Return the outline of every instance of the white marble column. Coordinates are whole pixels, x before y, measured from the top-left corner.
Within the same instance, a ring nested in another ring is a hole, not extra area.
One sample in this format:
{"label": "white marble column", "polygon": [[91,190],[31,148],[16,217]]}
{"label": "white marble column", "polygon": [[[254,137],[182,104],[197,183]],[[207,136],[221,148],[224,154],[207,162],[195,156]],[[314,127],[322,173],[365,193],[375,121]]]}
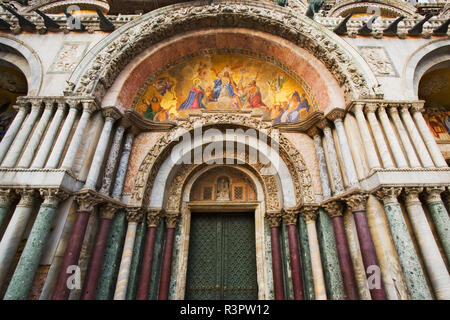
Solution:
{"label": "white marble column", "polygon": [[111,108],[106,108],[102,111],[105,117],[105,122],[98,142],[87,178],[84,187],[89,188],[95,189],[107,148],[108,146],[111,133],[114,122],[116,120],[120,117],[120,114],[115,107],[109,107]]}
{"label": "white marble column", "polygon": [[316,153],[318,161],[320,177],[321,181],[323,197],[327,198],[331,196],[331,192],[329,179],[327,171],[327,167],[326,162],[324,150],[322,144],[322,140],[319,131],[316,127],[314,127],[308,131],[308,134],[313,137],[313,139],[315,146]]}
{"label": "white marble column", "polygon": [[381,167],[375,147],[363,112],[363,104],[356,103],[353,109],[356,118],[365,150],[369,167],[371,169],[381,168]]}
{"label": "white marble column", "polygon": [[4,160],[3,159],[2,167],[12,167],[15,165],[30,134],[33,129],[38,117],[42,110],[41,101],[37,100],[32,101],[31,113],[30,113],[17,135]]}
{"label": "white marble column", "polygon": [[16,254],[32,212],[35,195],[35,190],[16,190],[22,196],[14,212],[0,243],[0,287],[2,286],[7,276],[10,267]]}
{"label": "white marble column", "polygon": [[125,129],[123,125],[117,127],[112,143],[104,171],[101,188],[99,192],[106,195],[109,195],[114,174],[117,162],[119,159],[119,154],[123,136]]}
{"label": "white marble column", "polygon": [[43,113],[40,119],[36,128],[33,133],[21,158],[17,166],[24,168],[28,168],[32,161],[36,150],[39,145],[41,139],[44,132],[53,113],[54,107],[53,102],[47,102]]}
{"label": "white marble column", "polygon": [[409,106],[405,105],[400,108],[400,111],[403,122],[406,127],[411,138],[412,142],[419,157],[422,163],[423,167],[430,168],[434,167],[434,164],[422,139],[418,131],[414,122],[411,117],[409,110]]}
{"label": "white marble column", "polygon": [[350,187],[358,186],[359,183],[355,167],[350,149],[347,138],[343,123],[343,119],[345,115],[345,110],[341,109],[333,109],[327,116],[327,118],[333,121],[335,125],[337,133],[343,161],[348,182]]}
{"label": "white marble column", "polygon": [[422,112],[424,110],[422,104],[412,104],[411,111],[417,127],[423,139],[430,154],[432,159],[437,167],[441,167],[445,168],[448,167],[446,162],[425,120],[423,117]]}
{"label": "white marble column", "polygon": [[391,168],[395,168],[394,164],[391,157],[383,134],[376,117],[375,112],[378,107],[377,103],[368,103],[365,107],[365,112],[368,118],[370,126],[372,130],[373,135],[383,164],[383,167],[387,169]]}
{"label": "white marble column", "polygon": [[429,277],[436,296],[440,300],[450,300],[450,276],[440,252],[433,234],[429,225],[420,201],[419,198],[419,194],[423,191],[423,187],[405,187],[406,200],[405,203],[409,218],[422,255],[425,266],[428,272]]}
{"label": "white marble column", "polygon": [[18,108],[19,110],[11,124],[8,129],[0,144],[0,163],[1,163],[9,149],[27,114],[30,108],[26,105],[19,106],[13,106],[17,109]]}
{"label": "white marble column", "polygon": [[410,141],[408,133],[405,128],[400,118],[398,111],[398,106],[390,106],[388,110],[392,120],[397,130],[399,136],[401,140],[407,156],[409,163],[410,168],[420,168],[421,166],[420,162],[416,154],[413,146]]}
{"label": "white marble column", "polygon": [[135,134],[133,127],[126,136],[124,145],[119,163],[117,170],[113,188],[112,195],[113,198],[120,200],[128,166],[128,163],[130,155]]}
{"label": "white marble column", "polygon": [[57,110],[48,129],[40,146],[36,156],[31,165],[32,168],[41,168],[44,166],[55,138],[56,138],[56,134],[63,119],[66,107],[64,102],[59,102],[58,105]]}
{"label": "white marble column", "polygon": [[408,166],[407,162],[405,158],[398,140],[396,135],[392,127],[391,123],[385,110],[385,105],[380,105],[377,110],[378,114],[380,120],[389,144],[391,148],[392,152],[394,158],[398,168],[407,168]]}
{"label": "white marble column", "polygon": [[67,170],[71,170],[73,164],[84,134],[86,127],[93,112],[96,109],[94,103],[88,101],[83,103],[83,112],[76,129],[71,140],[71,142],[64,158],[61,168]]}
{"label": "white marble column", "polygon": [[330,168],[331,174],[333,181],[334,189],[334,193],[338,193],[344,191],[344,188],[342,176],[340,169],[336,151],[332,134],[329,124],[327,119],[321,121],[318,125],[323,131],[326,143],[329,163],[328,164]]}
{"label": "white marble column", "polygon": [[57,168],[63,153],[66,144],[71,130],[76,118],[78,111],[78,102],[70,102],[70,108],[66,118],[57,138],[45,167],[48,168]]}

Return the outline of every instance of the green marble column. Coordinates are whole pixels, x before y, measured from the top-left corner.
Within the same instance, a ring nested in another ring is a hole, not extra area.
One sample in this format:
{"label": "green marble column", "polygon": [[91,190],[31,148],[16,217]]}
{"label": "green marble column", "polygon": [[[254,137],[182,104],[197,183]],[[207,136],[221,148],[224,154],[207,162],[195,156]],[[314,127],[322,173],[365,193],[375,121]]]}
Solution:
{"label": "green marble column", "polygon": [[149,300],[157,300],[158,296],[160,279],[160,275],[162,258],[162,252],[164,247],[165,235],[165,219],[162,219],[157,228],[155,240],[154,254],[153,261],[153,265],[150,284],[149,293]]}
{"label": "green marble column", "polygon": [[293,295],[293,289],[291,273],[289,248],[287,228],[286,224],[281,223],[280,230],[280,235],[281,253],[284,277],[283,278],[284,281],[285,297],[286,300],[293,300],[294,296]]}
{"label": "green marble column", "polygon": [[142,258],[145,242],[145,236],[147,228],[145,215],[144,217],[138,226],[133,250],[133,254],[130,269],[127,291],[126,296],[126,300],[132,300],[136,299],[137,289],[138,291]]}
{"label": "green marble column", "polygon": [[125,211],[121,210],[116,213],[111,225],[104,259],[101,272],[98,283],[96,295],[96,300],[112,300],[115,291],[117,275],[121,259],[126,230],[127,224],[126,226]]}
{"label": "green marble column", "polygon": [[12,202],[16,196],[13,190],[11,189],[0,189],[0,233],[1,231],[5,222]]}
{"label": "green marble column", "polygon": [[410,299],[415,300],[431,300],[433,299],[427,284],[424,273],[422,269],[410,235],[399,204],[397,198],[401,191],[401,188],[388,187],[390,188],[383,188],[376,193],[376,196],[383,201],[385,210],[392,236],[397,252],[402,269],[404,278],[407,286]]}
{"label": "green marble column", "polygon": [[450,264],[450,220],[449,215],[443,203],[440,194],[446,189],[443,187],[426,187],[427,196],[426,198],[426,202],[434,224],[436,230],[447,260]]}
{"label": "green marble column", "polygon": [[345,300],[346,298],[338,257],[332,222],[328,214],[321,208],[320,208],[317,222],[318,234],[322,263],[324,270],[325,283],[328,297],[331,300]]}
{"label": "green marble column", "polygon": [[314,284],[313,279],[311,261],[309,249],[309,245],[306,224],[303,217],[299,215],[297,224],[299,230],[298,234],[301,254],[301,262],[304,291],[305,300],[315,300]]}
{"label": "green marble column", "polygon": [[66,195],[56,190],[41,190],[41,194],[46,198],[41,206],[34,223],[24,249],[4,297],[4,300],[23,300],[27,299],[28,295],[45,246],[51,229],[51,224],[58,204],[61,199],[66,197]]}

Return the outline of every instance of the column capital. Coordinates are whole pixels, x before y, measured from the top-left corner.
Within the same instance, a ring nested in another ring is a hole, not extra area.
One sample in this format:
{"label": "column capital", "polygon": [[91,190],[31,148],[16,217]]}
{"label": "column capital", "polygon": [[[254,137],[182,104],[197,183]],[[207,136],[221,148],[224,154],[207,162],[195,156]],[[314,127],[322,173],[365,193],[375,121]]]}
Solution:
{"label": "column capital", "polygon": [[335,108],[329,112],[326,116],[326,118],[334,122],[338,120],[343,120],[343,119],[345,116],[346,112],[344,109],[340,108]]}
{"label": "column capital", "polygon": [[91,114],[97,110],[98,108],[96,104],[93,100],[89,100],[87,101],[82,101],[81,103],[83,108],[83,112],[91,113]]}
{"label": "column capital", "polygon": [[150,227],[156,227],[159,225],[161,218],[163,214],[163,210],[158,208],[151,208],[147,209],[147,226]]}
{"label": "column capital", "polygon": [[441,193],[443,193],[444,192],[446,188],[443,186],[434,186],[430,187],[425,187],[426,195],[426,202],[430,204],[433,203],[440,202],[442,201],[441,197]]}
{"label": "column capital", "polygon": [[272,211],[266,211],[265,216],[265,218],[270,228],[271,227],[279,227],[281,223],[281,215],[282,217],[281,211],[274,210]]}
{"label": "column capital", "polygon": [[410,204],[416,203],[418,202],[420,204],[419,194],[423,191],[423,187],[405,187],[404,190],[406,203],[407,205]]}
{"label": "column capital", "polygon": [[102,108],[102,113],[105,118],[106,121],[115,121],[122,117],[122,115],[119,110],[115,107],[104,107],[106,108]]}
{"label": "column capital", "polygon": [[118,204],[110,203],[109,202],[101,205],[99,212],[99,217],[102,219],[112,220],[113,219],[115,214],[120,207]]}
{"label": "column capital", "polygon": [[389,203],[394,203],[398,202],[398,199],[397,199],[400,194],[403,188],[399,187],[384,187],[374,192],[374,196],[385,204],[385,205]]}
{"label": "column capital", "polygon": [[286,225],[295,224],[297,223],[298,211],[298,209],[294,208],[284,208],[282,211],[282,217],[283,221]]}
{"label": "column capital", "polygon": [[17,198],[17,195],[14,190],[15,189],[0,189],[0,206],[3,207],[8,207],[11,203],[11,202]]}
{"label": "column capital", "polygon": [[318,215],[318,206],[312,205],[306,205],[304,206],[303,206],[300,212],[300,214],[304,219],[306,223],[312,222],[316,220]]}
{"label": "column capital", "polygon": [[319,136],[320,138],[321,132],[320,134],[320,129],[316,126],[312,126],[312,127],[308,129],[306,133],[312,138],[314,139],[314,137]]}
{"label": "column capital", "polygon": [[166,224],[166,228],[176,228],[180,218],[180,214],[179,211],[175,210],[168,210],[164,212],[164,216]]}
{"label": "column capital", "polygon": [[342,216],[343,214],[343,206],[341,201],[337,200],[334,200],[323,204],[323,208],[326,210],[330,217]]}
{"label": "column capital", "polygon": [[79,205],[79,211],[92,211],[96,205],[97,205],[102,202],[102,199],[100,199],[90,192],[84,192],[78,195],[77,194],[76,199]]}
{"label": "column capital", "polygon": [[41,204],[48,206],[57,207],[60,201],[62,201],[68,198],[69,194],[66,192],[58,188],[41,188],[40,190],[39,188],[40,196],[44,198],[44,202]]}
{"label": "column capital", "polygon": [[352,111],[353,113],[362,112],[364,108],[365,104],[365,102],[358,101],[360,102],[354,102],[350,108],[349,111]]}
{"label": "column capital", "polygon": [[12,108],[18,111],[19,111],[23,110],[26,114],[27,113],[30,111],[30,106],[29,104],[24,102],[20,103],[16,102],[16,104],[12,106]]}
{"label": "column capital", "polygon": [[412,102],[410,105],[410,112],[414,114],[417,112],[418,112],[422,113],[425,109],[424,108],[424,101],[415,101],[417,102]]}
{"label": "column capital", "polygon": [[378,103],[366,103],[364,108],[364,112],[367,113],[373,113],[378,109],[379,105]]}
{"label": "column capital", "polygon": [[135,222],[139,223],[142,220],[143,216],[143,209],[140,207],[132,207],[130,208],[126,208],[126,219],[130,222]]}
{"label": "column capital", "polygon": [[329,130],[330,126],[330,123],[328,119],[326,118],[323,119],[316,123],[316,126],[322,130],[324,130],[328,128]]}
{"label": "column capital", "polygon": [[344,198],[348,207],[353,211],[366,211],[366,205],[367,199],[369,195],[366,193],[362,192],[360,193],[356,193],[348,196]]}
{"label": "column capital", "polygon": [[37,194],[35,189],[27,189],[23,188],[25,189],[17,189],[16,192],[21,198],[17,206],[24,207],[32,207],[33,204]]}

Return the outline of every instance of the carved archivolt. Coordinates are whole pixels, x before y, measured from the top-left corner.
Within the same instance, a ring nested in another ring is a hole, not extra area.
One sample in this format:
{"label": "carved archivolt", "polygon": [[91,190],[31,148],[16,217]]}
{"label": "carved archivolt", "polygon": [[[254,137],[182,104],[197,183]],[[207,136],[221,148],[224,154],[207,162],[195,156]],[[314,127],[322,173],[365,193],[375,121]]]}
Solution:
{"label": "carved archivolt", "polygon": [[92,95],[100,99],[111,86],[122,69],[136,56],[146,48],[163,40],[189,30],[193,31],[205,28],[215,28],[238,27],[258,30],[279,36],[288,40],[310,52],[324,64],[344,89],[347,98],[366,98],[375,96],[374,88],[378,86],[375,78],[368,68],[363,67],[364,62],[358,58],[356,53],[345,47],[337,36],[301,15],[294,15],[288,9],[261,2],[250,2],[242,1],[238,3],[218,0],[209,5],[193,6],[189,3],[165,7],[149,13],[117,30],[94,47],[87,56],[74,71],[69,81],[69,86],[66,91],[77,94]]}
{"label": "carved archivolt", "polygon": [[379,9],[381,14],[385,13],[389,15],[396,16],[412,16],[415,14],[416,8],[407,3],[397,0],[376,0],[364,1],[348,0],[346,1],[342,1],[337,4],[330,11],[328,15],[334,17],[345,16],[351,12],[355,13],[363,10],[372,15],[376,13],[375,10]]}
{"label": "carved archivolt", "polygon": [[[203,128],[214,125],[217,128],[225,126],[236,125],[241,123],[240,128],[244,123],[247,128],[252,128],[260,130],[269,136],[268,145],[272,144],[270,137],[270,131],[276,129],[266,130],[262,129],[270,125],[248,114],[237,114],[213,113],[202,117],[191,117],[186,121],[179,121],[179,126],[160,138],[144,159],[136,175],[134,187],[132,193],[132,200],[134,205],[147,205],[149,201],[149,197],[154,183],[155,178],[162,163],[170,154],[173,148],[179,142],[179,127],[191,132],[196,126],[203,126]],[[311,178],[304,161],[301,155],[291,142],[281,134],[279,134],[278,148],[280,157],[285,163],[288,168],[293,179],[295,193],[298,206],[304,203],[314,203],[314,194],[312,188]]]}

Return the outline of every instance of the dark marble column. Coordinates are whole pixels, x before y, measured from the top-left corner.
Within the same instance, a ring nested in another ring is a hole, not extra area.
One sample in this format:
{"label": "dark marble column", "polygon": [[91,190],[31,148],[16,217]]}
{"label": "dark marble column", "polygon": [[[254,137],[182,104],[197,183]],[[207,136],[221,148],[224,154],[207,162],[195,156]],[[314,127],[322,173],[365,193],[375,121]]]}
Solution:
{"label": "dark marble column", "polygon": [[95,240],[95,245],[91,256],[89,265],[85,279],[83,288],[80,300],[93,300],[95,299],[98,280],[102,265],[109,232],[112,220],[117,209],[117,206],[108,204],[100,208],[100,219],[99,219],[97,232]]}
{"label": "dark marble column", "polygon": [[165,214],[166,226],[166,238],[163,255],[163,259],[162,263],[160,285],[159,289],[158,300],[168,300],[171,275],[172,263],[172,257],[174,241],[175,230],[179,219],[179,212],[171,212]]}
{"label": "dark marble column", "polygon": [[0,232],[8,214],[10,207],[11,203],[14,201],[17,196],[13,189],[0,189]]}
{"label": "dark marble column", "polygon": [[348,300],[358,300],[358,291],[355,279],[352,261],[347,239],[345,232],[345,228],[342,214],[343,212],[342,204],[338,201],[334,201],[324,204],[325,208],[332,220],[338,255],[338,258],[346,295]]}
{"label": "dark marble column", "polygon": [[[362,255],[363,262],[368,280],[375,280],[373,281],[369,281],[369,288],[371,296],[373,300],[386,300],[387,298],[381,273],[381,269],[377,258],[374,244],[370,232],[366,216],[366,203],[368,195],[363,193],[355,193],[345,198],[347,204],[351,209],[354,217],[357,233]],[[379,277],[379,279],[375,278]]]}
{"label": "dark marble column", "polygon": [[285,300],[282,267],[281,253],[280,246],[280,241],[279,228],[281,221],[281,214],[278,212],[266,212],[266,219],[270,228],[271,234],[271,241],[272,263],[273,282],[274,290],[274,296],[275,300]]}
{"label": "dark marble column", "polygon": [[286,209],[284,210],[283,219],[284,223],[287,225],[288,231],[289,248],[290,256],[291,267],[291,271],[293,286],[294,300],[304,300],[303,284],[302,279],[302,272],[301,268],[299,251],[298,238],[296,226],[297,220],[297,212],[294,210]]}
{"label": "dark marble column", "polygon": [[93,210],[95,205],[99,202],[87,192],[78,196],[77,200],[79,203],[79,209],[77,212],[77,217],[72,230],[64,256],[52,296],[52,300],[67,300],[70,294],[70,290],[67,285],[67,280],[70,275],[67,271],[70,266],[78,265],[78,262],[85,234],[89,219],[89,217]]}
{"label": "dark marble column", "polygon": [[149,210],[147,217],[147,223],[148,227],[147,232],[147,236],[144,251],[142,263],[142,267],[139,285],[137,297],[137,300],[148,300],[149,294],[150,283],[152,271],[153,263],[154,250],[156,235],[156,230],[158,225],[160,221],[160,210]]}

